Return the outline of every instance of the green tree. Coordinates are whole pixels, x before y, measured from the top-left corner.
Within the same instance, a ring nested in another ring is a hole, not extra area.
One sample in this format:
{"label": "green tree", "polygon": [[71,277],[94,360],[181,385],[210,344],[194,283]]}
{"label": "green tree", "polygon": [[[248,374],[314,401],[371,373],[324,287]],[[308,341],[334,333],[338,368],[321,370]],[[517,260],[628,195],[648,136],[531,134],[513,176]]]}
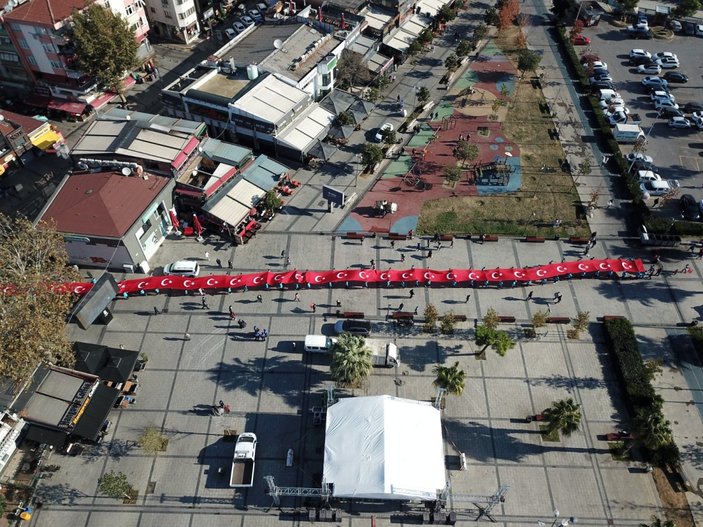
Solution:
{"label": "green tree", "polygon": [[443,171],[445,179],[450,183],[455,183],[460,180],[462,171],[460,167],[453,166],[451,167],[446,167]]}
{"label": "green tree", "polygon": [[456,395],[461,395],[465,388],[465,381],[466,373],[459,368],[459,362],[456,362],[453,366],[449,367],[437,365],[433,368],[436,378],[433,382],[434,386],[445,389],[448,393]]}
{"label": "green tree", "polygon": [[66,318],[76,298],[68,291],[53,290],[49,285],[80,281],[80,274],[69,265],[63,235],[57,232],[53,224],[41,223],[35,228],[29,220],[22,218],[13,219],[0,214],[0,284],[4,284],[0,291],[0,375],[18,381],[27,380],[36,366],[42,361],[71,368],[74,364],[75,357],[65,330]]}
{"label": "green tree", "polygon": [[123,498],[131,499],[133,491],[133,488],[128,481],[126,475],[122,472],[117,472],[111,471],[104,474],[98,479],[98,487],[100,492],[112,498]]}
{"label": "green tree", "polygon": [[104,7],[98,3],[94,3],[81,12],[73,12],[73,20],[72,37],[76,48],[79,68],[85,73],[95,78],[108,88],[116,92],[122,96],[124,89],[122,80],[127,73],[138,65],[137,52],[139,46],[135,38],[134,32],[129,26],[126,20]]}
{"label": "green tree", "polygon": [[441,22],[449,22],[454,19],[457,15],[457,11],[453,8],[446,4],[440,8],[437,14],[437,19]]}
{"label": "green tree", "polygon": [[434,37],[432,30],[428,28],[425,28],[419,35],[417,39],[417,42],[423,46],[431,43]]}
{"label": "green tree", "polygon": [[458,160],[462,162],[463,167],[467,161],[472,162],[478,158],[479,152],[477,145],[471,144],[464,140],[458,140],[453,151],[454,157]]}
{"label": "green tree", "polygon": [[341,54],[335,70],[335,75],[336,81],[343,90],[353,86],[362,86],[367,84],[371,79],[371,74],[368,68],[364,63],[361,55],[348,49],[344,49]]}
{"label": "green tree", "polygon": [[155,427],[147,427],[142,433],[138,440],[138,442],[142,449],[148,454],[156,454],[165,451],[168,444],[168,439],[162,435],[159,429]]}
{"label": "green tree", "polygon": [[579,7],[577,2],[574,0],[553,0],[552,6],[550,10],[558,20],[562,20],[574,18]]}
{"label": "green tree", "polygon": [[365,143],[362,148],[362,163],[367,167],[372,167],[378,163],[384,158],[384,154],[382,149],[377,145],[370,143]]}
{"label": "green tree", "polygon": [[518,54],[518,70],[521,71],[521,77],[528,71],[534,72],[537,68],[542,58],[540,54],[532,50],[526,49],[521,49]]}
{"label": "green tree", "polygon": [[532,318],[532,323],[534,328],[540,328],[545,326],[549,315],[547,311],[539,311],[535,312]]}
{"label": "green tree", "polygon": [[467,40],[463,39],[457,44],[456,50],[456,55],[459,57],[464,57],[468,55],[475,49],[471,42]]}
{"label": "green tree", "polygon": [[485,23],[480,23],[476,28],[474,31],[473,38],[477,41],[479,41],[485,38],[488,34],[488,28]]}
{"label": "green tree", "polygon": [[479,354],[483,354],[489,346],[501,356],[505,356],[506,353],[515,346],[515,341],[504,331],[498,330],[483,323],[476,328],[476,344],[483,347],[479,353]]}
{"label": "green tree", "polygon": [[424,330],[427,332],[434,332],[435,328],[438,317],[438,313],[436,307],[430,303],[426,305],[423,313],[424,317]]}
{"label": "green tree", "polygon": [[674,10],[674,16],[679,17],[689,17],[695,14],[699,10],[701,9],[701,4],[699,0],[679,0],[675,9]]}
{"label": "green tree", "polygon": [[382,131],[382,135],[384,143],[388,145],[396,144],[397,142],[397,134],[395,130],[394,130],[387,129]]}
{"label": "green tree", "polygon": [[491,329],[497,329],[500,321],[500,318],[497,312],[494,308],[489,308],[486,314],[483,319],[483,325]]}
{"label": "green tree", "polygon": [[350,111],[345,111],[339,113],[336,118],[338,124],[342,126],[346,126],[351,125],[355,123],[355,119],[353,113]]}
{"label": "green tree", "polygon": [[408,55],[413,56],[417,55],[422,51],[423,47],[421,43],[416,40],[411,43],[406,51]]}
{"label": "green tree", "polygon": [[273,210],[277,210],[283,205],[283,201],[274,190],[269,190],[263,195],[262,201],[266,209]]}
{"label": "green tree", "polygon": [[634,433],[643,446],[651,450],[656,450],[665,445],[673,442],[673,437],[670,423],[663,415],[658,405],[655,405],[647,409],[642,409],[638,411],[632,423]]}
{"label": "green tree", "polygon": [[638,4],[639,0],[619,0],[618,4],[622,13],[621,18],[622,20],[626,19],[628,14],[633,13]]}
{"label": "green tree", "polygon": [[417,89],[417,99],[419,103],[421,105],[429,101],[430,97],[430,93],[428,88],[423,86]]}
{"label": "green tree", "polygon": [[349,333],[342,333],[338,338],[337,342],[331,348],[332,355],[331,370],[331,376],[339,385],[344,386],[357,387],[368,377],[372,370],[372,351],[367,347],[363,337]]}
{"label": "green tree", "polygon": [[653,514],[651,523],[641,523],[639,527],[676,527],[676,523],[671,520],[662,520],[657,516]]}
{"label": "green tree", "polygon": [[580,405],[576,403],[572,398],[567,398],[559,401],[555,401],[549,409],[545,412],[548,423],[547,425],[549,433],[559,432],[568,437],[579,428],[581,417],[581,410]]}
{"label": "green tree", "polygon": [[456,322],[456,319],[453,312],[450,311],[444,315],[441,319],[440,326],[442,333],[449,334],[453,334]]}
{"label": "green tree", "polygon": [[459,66],[460,62],[456,54],[455,53],[451,53],[445,60],[445,66],[449,72],[452,72],[456,70]]}

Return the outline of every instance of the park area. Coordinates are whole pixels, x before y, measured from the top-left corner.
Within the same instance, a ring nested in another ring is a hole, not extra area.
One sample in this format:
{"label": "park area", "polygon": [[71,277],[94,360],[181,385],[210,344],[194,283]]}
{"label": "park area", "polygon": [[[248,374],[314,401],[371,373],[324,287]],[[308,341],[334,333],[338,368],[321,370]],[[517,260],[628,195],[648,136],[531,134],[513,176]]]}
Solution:
{"label": "park area", "polygon": [[[389,163],[382,176],[353,212],[353,217],[365,231],[405,233],[412,229],[421,234],[495,234],[537,236],[566,236],[587,234],[588,226],[584,220],[583,208],[571,175],[563,167],[565,157],[556,133],[552,116],[539,84],[529,73],[523,79],[516,67],[518,27],[502,31],[487,43],[420,125],[400,155]],[[398,203],[398,213],[379,217],[374,212],[374,203],[384,201]],[[468,144],[473,153],[467,156],[459,151]]]}

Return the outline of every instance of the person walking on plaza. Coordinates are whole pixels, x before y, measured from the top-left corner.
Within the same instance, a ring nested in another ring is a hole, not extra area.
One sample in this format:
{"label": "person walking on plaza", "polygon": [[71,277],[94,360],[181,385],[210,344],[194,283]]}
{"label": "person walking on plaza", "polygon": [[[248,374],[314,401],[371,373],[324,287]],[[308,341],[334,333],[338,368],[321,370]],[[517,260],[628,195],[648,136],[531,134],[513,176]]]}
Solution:
{"label": "person walking on plaza", "polygon": [[299,293],[296,292],[294,296],[294,302],[300,302],[300,300]]}
{"label": "person walking on plaza", "polygon": [[160,313],[160,312],[156,306],[155,305],[153,309],[154,311],[154,315],[159,315]]}
{"label": "person walking on plaza", "polygon": [[205,297],[202,297],[201,300],[202,309],[209,309],[209,307],[208,305]]}
{"label": "person walking on plaza", "polygon": [[210,253],[207,251],[206,250],[204,257],[205,255],[205,260],[209,262],[210,260]]}
{"label": "person walking on plaza", "polygon": [[401,263],[404,262],[405,262],[405,254],[403,253],[401,253]]}
{"label": "person walking on plaza", "polygon": [[465,299],[465,303],[468,303],[470,299],[471,295],[469,294],[467,294]]}
{"label": "person walking on plaza", "polygon": [[189,341],[191,340],[191,336],[190,334],[186,332],[183,337],[184,341]]}
{"label": "person walking on plaza", "polygon": [[223,267],[222,265],[222,261],[218,258],[217,257],[216,261],[218,268],[222,268]]}
{"label": "person walking on plaza", "polygon": [[556,304],[560,303],[562,300],[562,294],[558,292],[556,292],[554,296],[554,300]]}
{"label": "person walking on plaza", "polygon": [[533,291],[530,291],[527,296],[525,300],[527,301],[531,301],[533,297]]}
{"label": "person walking on plaza", "polygon": [[316,313],[316,309],[317,307],[315,303],[312,303],[310,306],[311,309],[313,313]]}
{"label": "person walking on plaza", "polygon": [[282,250],[280,255],[281,259],[284,259],[286,254],[285,250]]}
{"label": "person walking on plaza", "polygon": [[415,295],[414,289],[410,289],[409,294],[409,298],[413,298]]}
{"label": "person walking on plaza", "polygon": [[340,299],[337,299],[336,302],[336,307],[338,307],[338,308],[342,306],[342,303]]}
{"label": "person walking on plaza", "polygon": [[236,315],[233,310],[232,306],[230,305],[228,309],[229,313],[229,316],[231,320],[236,320]]}
{"label": "person walking on plaza", "polygon": [[429,250],[427,254],[427,259],[431,259],[433,254],[433,251],[431,250]]}
{"label": "person walking on plaza", "polygon": [[263,302],[263,298],[261,294],[258,294],[256,298],[259,303],[262,303]]}

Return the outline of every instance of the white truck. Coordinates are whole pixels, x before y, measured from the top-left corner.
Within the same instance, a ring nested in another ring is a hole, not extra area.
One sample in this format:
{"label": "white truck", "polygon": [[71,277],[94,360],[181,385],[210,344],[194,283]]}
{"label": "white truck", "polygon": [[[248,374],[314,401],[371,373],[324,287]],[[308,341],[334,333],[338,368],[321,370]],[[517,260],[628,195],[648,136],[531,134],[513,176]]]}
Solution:
{"label": "white truck", "polygon": [[372,360],[373,366],[381,366],[390,368],[398,366],[400,363],[400,358],[398,348],[394,343],[379,339],[365,339],[365,344],[372,352]]}
{"label": "white truck", "polygon": [[631,124],[616,124],[612,131],[615,140],[620,143],[635,143],[641,138],[645,138],[645,135],[639,125]]}
{"label": "white truck", "polygon": [[257,440],[257,436],[253,433],[243,433],[238,436],[235,446],[230,481],[230,487],[236,488],[249,487],[253,486]]}

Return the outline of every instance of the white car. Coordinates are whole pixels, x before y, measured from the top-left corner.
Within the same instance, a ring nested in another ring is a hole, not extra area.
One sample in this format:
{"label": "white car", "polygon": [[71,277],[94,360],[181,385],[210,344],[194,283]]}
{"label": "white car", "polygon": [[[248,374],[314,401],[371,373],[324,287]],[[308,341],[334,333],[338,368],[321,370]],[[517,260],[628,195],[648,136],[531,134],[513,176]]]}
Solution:
{"label": "white car", "polygon": [[653,75],[657,75],[661,73],[661,66],[655,63],[653,64],[643,64],[638,66],[637,71],[638,73],[643,74]]}
{"label": "white car", "polygon": [[659,52],[655,53],[651,56],[652,60],[665,59],[663,58],[670,59],[674,59],[678,61],[678,59],[677,55],[671,52],[666,51],[664,52]]}
{"label": "white car", "polygon": [[621,95],[617,92],[615,90],[609,89],[601,89],[599,92],[600,100],[603,101],[608,101],[614,99],[618,99],[622,100]]}
{"label": "white car", "polygon": [[631,110],[623,104],[611,104],[605,108],[604,113],[607,117],[609,117],[618,113],[623,113],[629,115]]}
{"label": "white car", "polygon": [[659,99],[655,100],[655,109],[660,110],[660,109],[665,107],[678,109],[679,108],[678,104],[669,99]]}
{"label": "white car", "polygon": [[650,95],[651,100],[655,101],[658,100],[669,100],[675,103],[675,96],[667,91],[661,90],[654,90]]}
{"label": "white car", "polygon": [[624,102],[623,99],[618,97],[619,98],[612,98],[608,100],[600,100],[599,105],[604,111],[609,109],[611,107],[617,107],[624,106]]}
{"label": "white car", "polygon": [[593,70],[601,70],[606,71],[608,70],[608,66],[606,62],[602,61],[595,61],[593,62],[585,65],[587,69],[588,68],[589,68]]}
{"label": "white car", "polygon": [[703,129],[703,112],[695,112],[691,113],[691,120],[698,130]]}
{"label": "white car", "polygon": [[395,129],[391,123],[384,123],[380,128],[378,132],[375,137],[375,140],[380,143],[384,141],[385,136],[387,132],[391,132]]}
{"label": "white car", "polygon": [[593,84],[599,82],[613,82],[613,78],[606,72],[602,72],[604,73],[596,73],[592,76],[589,79],[590,83]]}
{"label": "white car", "polygon": [[655,64],[660,66],[664,69],[669,69],[678,68],[680,64],[679,63],[678,59],[670,57],[666,57],[655,60]]}
{"label": "white car", "polygon": [[263,14],[267,12],[268,8],[267,4],[263,3],[257,3],[256,6],[257,9]]}
{"label": "white car", "polygon": [[641,57],[651,58],[651,53],[648,52],[642,49],[636,48],[630,51],[629,55],[630,59]]}
{"label": "white car", "polygon": [[639,182],[650,181],[661,181],[662,179],[660,175],[650,170],[641,170],[637,172]]}
{"label": "white car", "polygon": [[640,152],[631,152],[625,156],[626,161],[630,163],[637,161],[640,161],[651,165],[654,161],[652,157],[644,154]]}
{"label": "white car", "polygon": [[680,128],[685,129],[691,127],[691,122],[684,117],[672,117],[668,122],[668,126],[672,128]]}
{"label": "white car", "polygon": [[617,111],[612,114],[606,114],[610,125],[614,126],[618,124],[623,124],[627,122],[628,118],[627,114],[621,111]]}
{"label": "white car", "polygon": [[643,78],[641,82],[643,86],[648,86],[667,87],[669,83],[664,79],[660,77],[654,76],[649,76]]}
{"label": "white car", "polygon": [[642,191],[645,195],[654,196],[663,196],[673,191],[678,185],[674,184],[677,182],[671,183],[667,180],[649,180],[641,182],[640,187]]}

